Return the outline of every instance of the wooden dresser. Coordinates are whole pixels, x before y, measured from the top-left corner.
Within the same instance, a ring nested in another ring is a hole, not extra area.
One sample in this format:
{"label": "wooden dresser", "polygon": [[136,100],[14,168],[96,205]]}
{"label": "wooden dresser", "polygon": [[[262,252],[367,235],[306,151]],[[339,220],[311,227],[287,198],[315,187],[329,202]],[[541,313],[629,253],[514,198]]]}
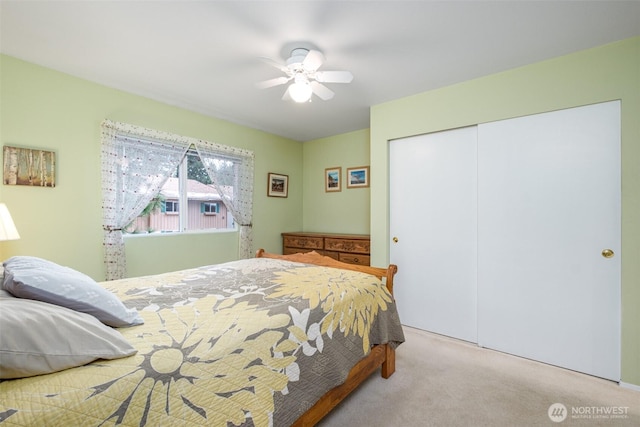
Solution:
{"label": "wooden dresser", "polygon": [[315,251],[323,255],[348,263],[370,266],[370,235],[337,234],[306,232],[292,232],[290,233],[282,233],[283,239],[283,255],[297,253]]}

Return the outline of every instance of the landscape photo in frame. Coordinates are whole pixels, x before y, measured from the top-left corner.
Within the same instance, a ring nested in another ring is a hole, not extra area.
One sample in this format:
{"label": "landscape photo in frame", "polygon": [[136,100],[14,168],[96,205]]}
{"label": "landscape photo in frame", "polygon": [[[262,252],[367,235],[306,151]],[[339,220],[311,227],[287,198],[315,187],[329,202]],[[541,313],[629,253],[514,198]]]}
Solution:
{"label": "landscape photo in frame", "polygon": [[342,167],[333,167],[331,168],[325,168],[325,192],[337,192],[341,191],[341,175]]}
{"label": "landscape photo in frame", "polygon": [[270,197],[288,197],[288,175],[273,173],[268,173],[268,190],[267,195]]}
{"label": "landscape photo in frame", "polygon": [[347,169],[347,188],[360,188],[369,187],[369,166],[363,166],[361,167],[355,167]]}
{"label": "landscape photo in frame", "polygon": [[38,187],[55,187],[56,183],[55,178],[55,152],[37,149],[8,146],[4,146],[3,153],[4,156],[3,181],[5,185],[18,185]]}

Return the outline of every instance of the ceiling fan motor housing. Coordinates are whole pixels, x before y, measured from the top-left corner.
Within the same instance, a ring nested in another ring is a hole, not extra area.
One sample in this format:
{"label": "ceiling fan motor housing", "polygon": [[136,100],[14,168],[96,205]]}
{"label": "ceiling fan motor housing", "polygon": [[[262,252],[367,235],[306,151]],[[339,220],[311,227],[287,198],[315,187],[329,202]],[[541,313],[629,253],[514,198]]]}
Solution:
{"label": "ceiling fan motor housing", "polygon": [[302,64],[304,60],[309,52],[309,50],[304,48],[296,48],[291,51],[291,56],[287,59],[286,63],[288,68],[292,70],[302,69]]}

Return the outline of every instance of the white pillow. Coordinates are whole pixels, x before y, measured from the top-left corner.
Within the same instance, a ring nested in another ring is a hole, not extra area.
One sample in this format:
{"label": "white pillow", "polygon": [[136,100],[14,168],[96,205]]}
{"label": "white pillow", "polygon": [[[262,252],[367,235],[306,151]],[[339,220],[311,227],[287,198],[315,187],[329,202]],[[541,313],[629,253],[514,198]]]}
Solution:
{"label": "white pillow", "polygon": [[27,256],[16,256],[4,261],[4,275],[3,288],[17,297],[32,299],[58,305],[92,315],[109,326],[118,327],[136,325],[145,323],[138,314],[135,308],[129,309],[111,292],[102,287],[87,275],[77,271],[40,258]]}
{"label": "white pillow", "polygon": [[9,379],[27,377],[54,372],[86,364],[97,359],[114,359],[132,355],[137,352],[118,331],[103,324],[91,315],[74,311],[63,307],[29,299],[15,298],[0,298],[0,379]]}

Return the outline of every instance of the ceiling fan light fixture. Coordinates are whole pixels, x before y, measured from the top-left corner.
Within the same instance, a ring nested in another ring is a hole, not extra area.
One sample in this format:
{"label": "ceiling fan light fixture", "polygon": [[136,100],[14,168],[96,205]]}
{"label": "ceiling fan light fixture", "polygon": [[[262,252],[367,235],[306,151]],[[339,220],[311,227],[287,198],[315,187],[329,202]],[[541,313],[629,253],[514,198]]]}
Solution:
{"label": "ceiling fan light fixture", "polygon": [[312,95],[312,90],[311,86],[308,81],[297,81],[289,86],[289,95],[295,102],[299,103],[303,103],[309,101]]}
{"label": "ceiling fan light fixture", "polygon": [[284,101],[293,101],[297,103],[309,102],[314,94],[323,101],[331,100],[334,96],[334,92],[322,83],[350,83],[354,76],[348,71],[318,71],[324,61],[324,55],[319,51],[300,47],[292,50],[289,57],[286,61],[286,65],[282,65],[275,61],[268,60],[269,64],[279,69],[285,76],[270,79],[256,84],[258,88],[265,89],[291,82],[282,97]]}

